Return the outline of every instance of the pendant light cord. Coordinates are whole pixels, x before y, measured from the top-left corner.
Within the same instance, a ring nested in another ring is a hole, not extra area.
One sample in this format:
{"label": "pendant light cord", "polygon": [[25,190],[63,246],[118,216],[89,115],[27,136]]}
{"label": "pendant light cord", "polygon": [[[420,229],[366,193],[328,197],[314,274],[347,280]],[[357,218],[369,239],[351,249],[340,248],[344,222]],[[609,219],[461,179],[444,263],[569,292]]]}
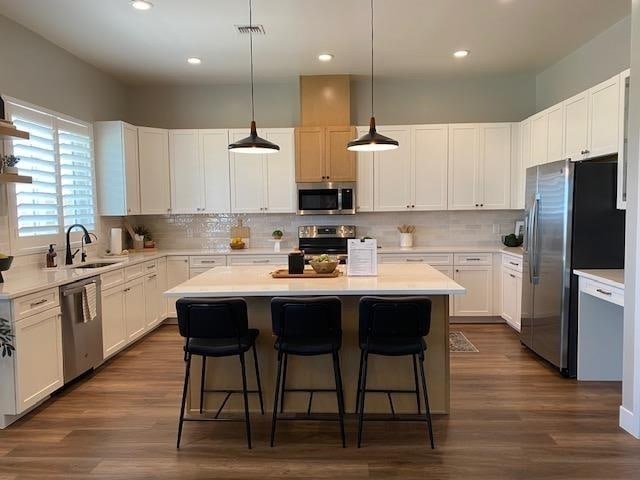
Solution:
{"label": "pendant light cord", "polygon": [[373,82],[374,76],[374,1],[370,0],[371,20],[371,116],[374,117],[374,80]]}
{"label": "pendant light cord", "polygon": [[249,20],[250,42],[250,65],[251,85],[251,105],[252,121],[255,121],[254,92],[254,77],[253,54],[253,35],[252,30],[253,26],[252,21],[252,0],[249,0]]}

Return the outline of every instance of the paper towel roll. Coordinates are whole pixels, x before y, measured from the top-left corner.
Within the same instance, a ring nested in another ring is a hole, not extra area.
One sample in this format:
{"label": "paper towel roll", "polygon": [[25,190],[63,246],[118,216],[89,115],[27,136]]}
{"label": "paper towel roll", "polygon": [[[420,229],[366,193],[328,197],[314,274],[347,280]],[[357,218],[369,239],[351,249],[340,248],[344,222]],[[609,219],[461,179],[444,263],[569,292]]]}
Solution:
{"label": "paper towel roll", "polygon": [[122,228],[111,228],[110,247],[111,254],[118,255],[122,253]]}

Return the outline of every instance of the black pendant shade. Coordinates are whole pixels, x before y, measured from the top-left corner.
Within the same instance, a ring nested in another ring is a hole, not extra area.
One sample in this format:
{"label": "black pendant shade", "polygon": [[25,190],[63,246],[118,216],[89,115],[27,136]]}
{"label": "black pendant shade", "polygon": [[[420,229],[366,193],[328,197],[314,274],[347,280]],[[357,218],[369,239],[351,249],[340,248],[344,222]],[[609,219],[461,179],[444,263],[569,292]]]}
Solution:
{"label": "black pendant shade", "polygon": [[362,152],[373,151],[382,151],[395,149],[399,147],[399,143],[398,141],[385,136],[376,131],[375,121],[375,117],[371,117],[370,122],[370,128],[368,132],[355,140],[348,142],[347,149],[351,151],[358,151]]}
{"label": "black pendant shade", "polygon": [[250,135],[236,142],[229,144],[228,150],[237,153],[262,154],[274,153],[280,150],[279,146],[269,141],[258,136],[257,133],[255,118],[254,93],[254,78],[253,51],[252,14],[252,0],[249,0],[249,18],[250,50],[250,67],[251,89],[251,113],[252,119],[250,127]]}
{"label": "black pendant shade", "polygon": [[257,134],[255,121],[252,121],[249,136],[229,145],[228,149],[235,153],[251,153],[260,154],[271,153],[281,150],[278,145],[260,137]]}

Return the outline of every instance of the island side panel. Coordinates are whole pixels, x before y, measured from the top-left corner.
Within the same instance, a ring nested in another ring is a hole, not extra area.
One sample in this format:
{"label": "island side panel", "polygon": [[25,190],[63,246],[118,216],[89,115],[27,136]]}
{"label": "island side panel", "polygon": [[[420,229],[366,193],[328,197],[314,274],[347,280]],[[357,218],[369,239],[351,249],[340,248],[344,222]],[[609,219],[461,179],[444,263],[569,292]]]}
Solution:
{"label": "island side panel", "polygon": [[[435,414],[449,414],[449,328],[448,295],[429,296],[432,301],[431,331],[426,339],[428,346],[425,365],[431,410]],[[273,347],[274,339],[271,333],[270,297],[251,297],[247,298],[250,326],[260,330],[257,348],[266,412],[271,411],[274,399],[277,354]],[[358,296],[340,297],[343,304],[342,314],[343,342],[340,356],[346,407],[347,412],[354,413],[360,351],[358,343],[358,320],[357,316]],[[289,388],[333,388],[334,384],[331,355],[318,357],[290,357],[286,383]],[[386,357],[370,356],[369,364],[368,387],[409,389],[414,387],[414,381],[411,357]],[[219,389],[236,389],[241,388],[240,365],[237,357],[209,359],[207,365],[206,388]],[[194,413],[199,409],[201,364],[199,357],[193,357],[190,387],[190,408]],[[285,412],[296,413],[306,412],[309,394],[292,392],[285,396]],[[337,412],[336,396],[332,393],[315,393],[312,412]],[[371,393],[366,397],[366,411],[370,413],[390,413],[388,400],[385,394]],[[395,394],[394,405],[397,413],[416,413],[415,394]],[[215,413],[225,394],[210,393],[205,395],[205,409]],[[249,389],[255,388],[255,377],[252,353],[248,352],[246,356]],[[242,395],[233,395],[223,412],[238,412],[242,410]],[[250,395],[251,411],[259,412],[259,403],[256,395]]]}

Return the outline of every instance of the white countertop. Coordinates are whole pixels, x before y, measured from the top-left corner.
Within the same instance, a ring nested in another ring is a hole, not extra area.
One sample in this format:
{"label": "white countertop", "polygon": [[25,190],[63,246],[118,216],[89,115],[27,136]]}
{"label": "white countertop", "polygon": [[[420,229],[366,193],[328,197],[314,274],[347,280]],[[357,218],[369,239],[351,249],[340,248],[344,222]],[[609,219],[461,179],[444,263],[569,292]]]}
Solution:
{"label": "white countertop", "polygon": [[[293,296],[312,295],[443,295],[462,294],[467,291],[461,286],[429,265],[381,264],[378,268],[378,277],[349,277],[345,275],[334,278],[272,278],[270,273],[279,267],[273,266],[239,266],[217,267],[199,275],[165,292],[166,297],[183,297],[264,296],[289,295]],[[345,267],[340,267],[343,272]]]}
{"label": "white countertop", "polygon": [[604,284],[615,288],[624,289],[624,269],[587,269],[583,270],[573,270],[575,275],[603,283]]}
{"label": "white countertop", "polygon": [[[248,248],[241,250],[196,250],[160,249],[147,252],[133,252],[124,257],[97,257],[89,258],[86,262],[116,262],[112,265],[96,269],[71,269],[63,267],[52,270],[30,267],[15,268],[3,273],[5,283],[0,284],[0,300],[6,300],[37,292],[47,288],[56,287],[113,270],[135,264],[168,256],[244,255],[280,255],[287,256],[289,248],[283,248],[283,252],[274,252],[272,248]],[[378,249],[378,254],[419,254],[442,253],[476,253],[480,252],[497,253],[505,253],[522,257],[522,251],[520,247],[510,248],[498,244],[494,245],[438,246],[418,246],[410,248],[390,247],[383,247]]]}

